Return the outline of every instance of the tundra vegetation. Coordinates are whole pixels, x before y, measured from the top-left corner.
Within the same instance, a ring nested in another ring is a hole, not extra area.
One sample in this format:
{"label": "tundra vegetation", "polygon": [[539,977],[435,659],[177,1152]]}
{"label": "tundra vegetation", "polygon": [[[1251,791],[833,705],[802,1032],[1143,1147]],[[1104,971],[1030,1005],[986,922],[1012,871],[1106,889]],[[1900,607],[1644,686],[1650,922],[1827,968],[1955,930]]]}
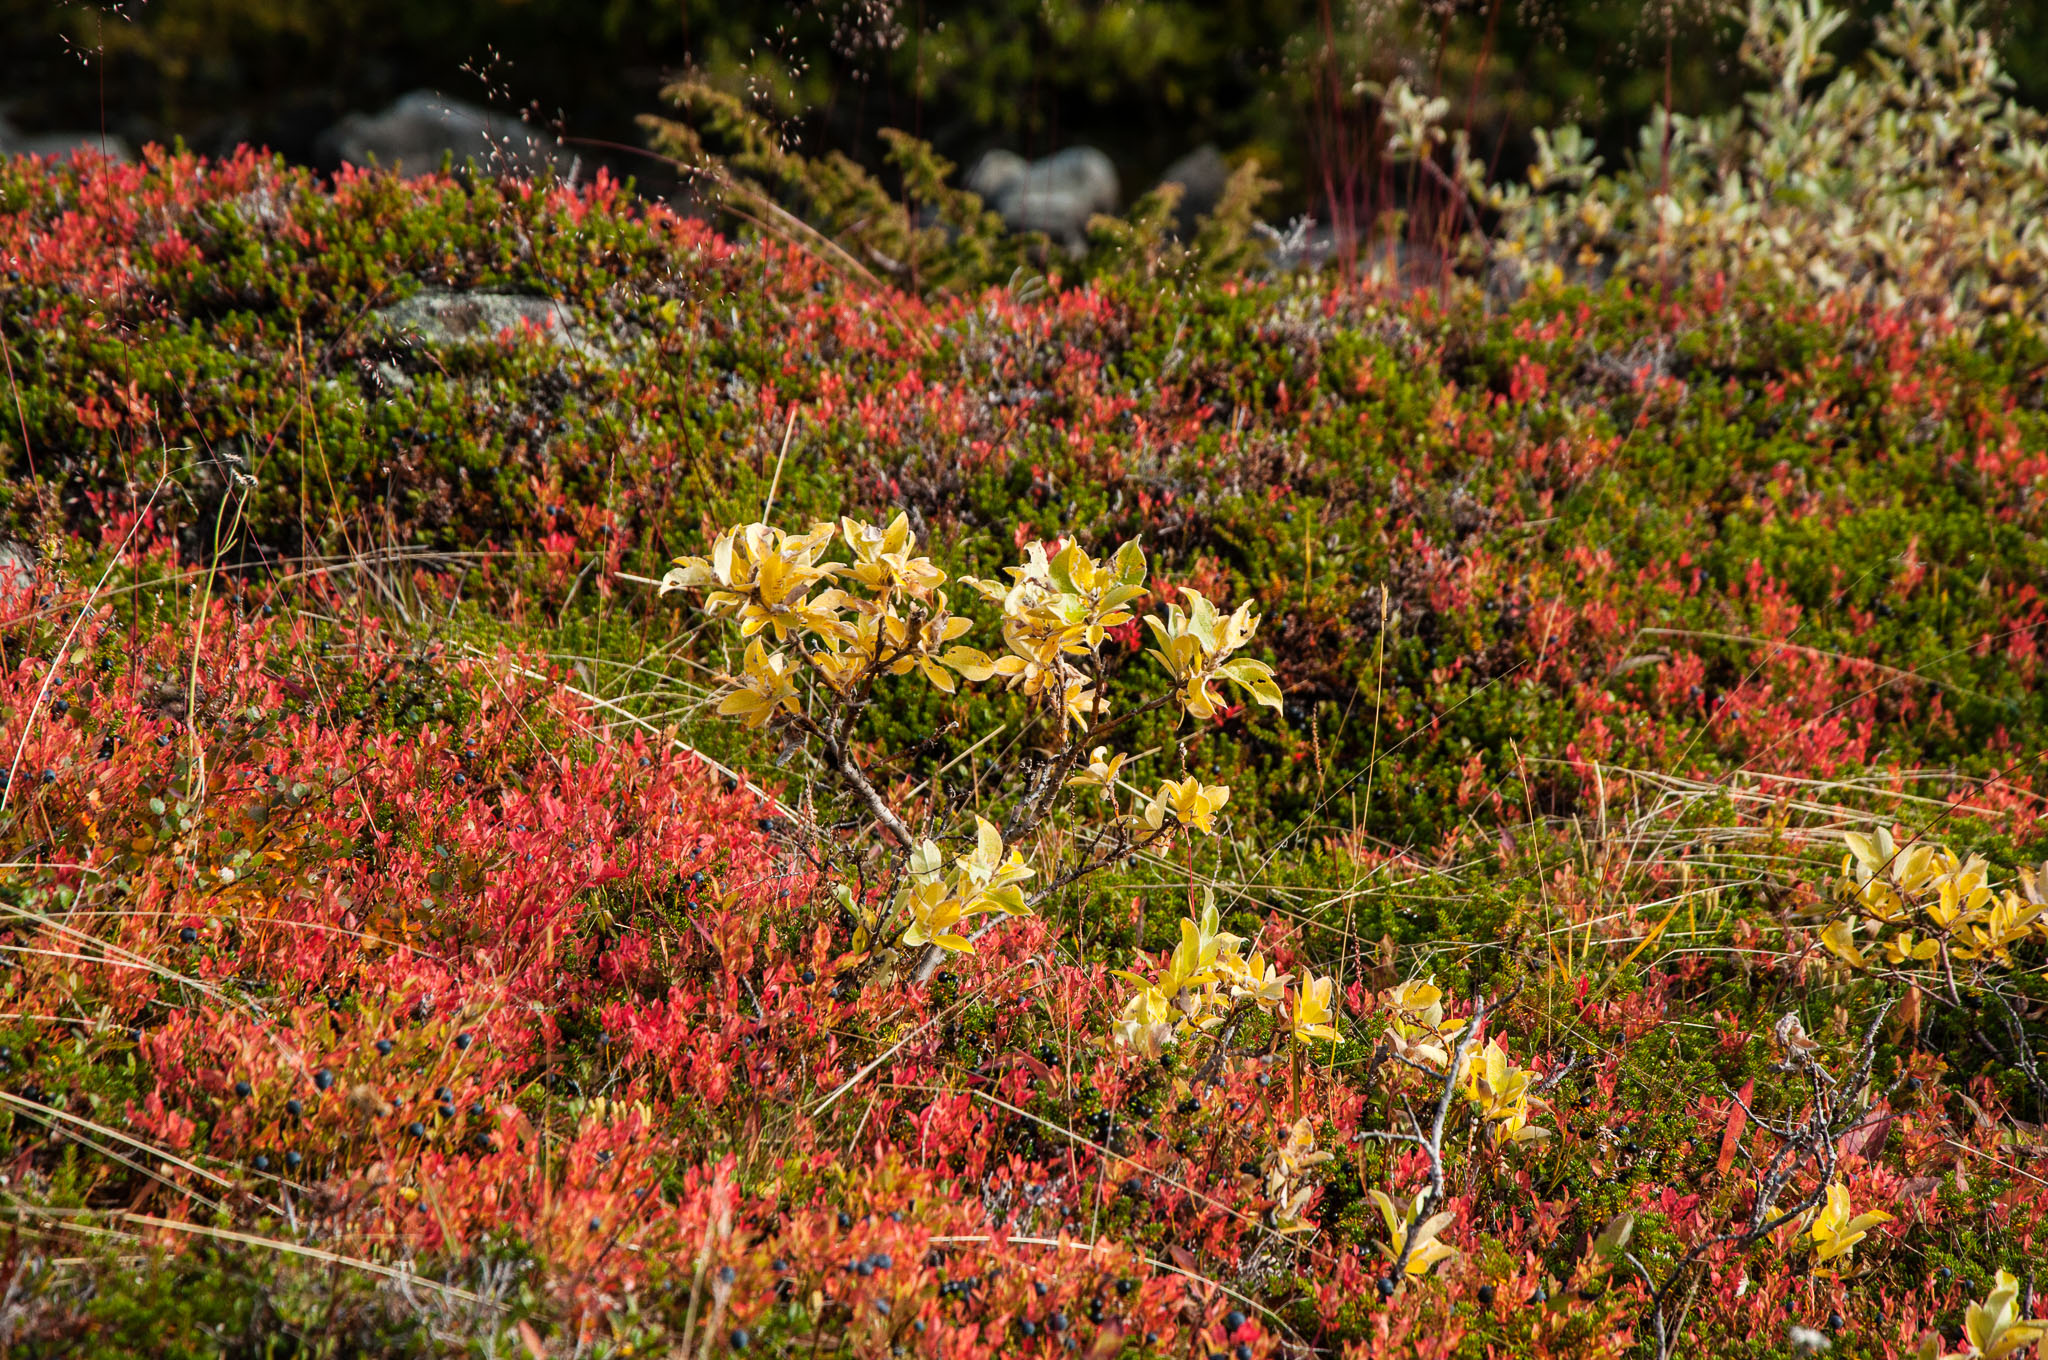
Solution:
{"label": "tundra vegetation", "polygon": [[[1990,51],[1954,10],[1906,4],[1867,70],[1827,73],[1810,56],[1825,10],[1760,6],[1752,51],[1784,75],[1729,122],[1648,135],[1644,160],[1603,177],[1559,131],[1532,185],[1487,185],[1419,96],[1403,152],[1473,195],[1427,287],[1361,258],[1320,272],[1274,269],[1252,248],[1255,174],[1187,241],[1168,238],[1169,202],[1100,221],[1079,259],[999,238],[915,142],[898,145],[936,218],[844,166],[767,158],[738,106],[677,92],[707,123],[663,128],[755,225],[693,219],[592,184],[345,172],[329,184],[260,155],[0,164],[0,452],[9,470],[0,607],[0,1340],[8,1355],[1063,1356],[2020,1356],[2039,1341],[2048,1172],[2048,831],[2043,831],[2048,457],[2036,116],[2002,100]],[[546,298],[550,322],[450,335],[393,306],[447,295]]]}

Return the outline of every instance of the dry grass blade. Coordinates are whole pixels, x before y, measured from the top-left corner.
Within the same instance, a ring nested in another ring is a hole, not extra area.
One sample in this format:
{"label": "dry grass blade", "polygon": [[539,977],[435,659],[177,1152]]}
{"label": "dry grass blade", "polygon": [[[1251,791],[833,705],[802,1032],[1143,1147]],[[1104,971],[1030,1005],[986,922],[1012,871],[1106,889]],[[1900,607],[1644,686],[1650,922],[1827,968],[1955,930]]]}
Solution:
{"label": "dry grass blade", "polygon": [[447,1298],[472,1305],[494,1309],[502,1307],[498,1302],[460,1287],[430,1280],[409,1270],[281,1239],[223,1229],[200,1224],[133,1213],[124,1213],[121,1220],[137,1226],[187,1234],[218,1241],[235,1243],[306,1258],[378,1276],[407,1286],[424,1287]]}

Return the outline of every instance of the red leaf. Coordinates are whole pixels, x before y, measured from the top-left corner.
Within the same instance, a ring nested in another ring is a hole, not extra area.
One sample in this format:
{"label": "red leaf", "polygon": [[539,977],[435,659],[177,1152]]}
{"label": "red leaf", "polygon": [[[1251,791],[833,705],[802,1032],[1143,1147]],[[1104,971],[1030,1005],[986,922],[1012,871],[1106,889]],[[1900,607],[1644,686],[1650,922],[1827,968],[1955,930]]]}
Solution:
{"label": "red leaf", "polygon": [[1744,1084],[1731,1106],[1726,1124],[1716,1168],[1717,1175],[1726,1173],[1732,1165],[1737,1153],[1747,1117],[1744,1109],[1754,1095],[1754,1079]]}
{"label": "red leaf", "polygon": [[1880,1116],[1864,1120],[1843,1136],[1840,1147],[1842,1157],[1856,1156],[1868,1159],[1882,1148],[1892,1122],[1892,1115],[1888,1112]]}

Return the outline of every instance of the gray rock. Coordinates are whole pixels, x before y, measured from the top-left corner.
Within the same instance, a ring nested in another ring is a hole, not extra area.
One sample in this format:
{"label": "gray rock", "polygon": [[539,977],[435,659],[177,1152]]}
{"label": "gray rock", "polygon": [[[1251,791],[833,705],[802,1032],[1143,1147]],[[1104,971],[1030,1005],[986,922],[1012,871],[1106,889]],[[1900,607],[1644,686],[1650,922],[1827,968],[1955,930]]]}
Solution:
{"label": "gray rock", "polygon": [[549,299],[504,293],[431,290],[378,310],[374,315],[392,329],[427,344],[488,343],[508,332],[517,334],[536,331],[551,344],[589,358],[596,353],[565,308]]}
{"label": "gray rock", "polygon": [[129,163],[135,159],[133,148],[121,137],[89,131],[58,131],[35,134],[22,133],[0,117],[0,155],[19,156],[46,156],[61,161],[69,160],[80,154],[103,154],[116,163]]}
{"label": "gray rock", "polygon": [[573,176],[577,159],[561,148],[558,139],[515,118],[426,90],[406,94],[378,114],[351,113],[319,137],[315,154],[326,163],[393,168],[409,178],[438,172],[446,155],[458,170],[472,159],[485,171],[531,176],[551,168],[566,177]]}
{"label": "gray rock", "polygon": [[1036,162],[1027,162],[1009,151],[993,151],[984,155],[967,178],[967,186],[991,205],[1013,232],[1039,231],[1070,246],[1080,244],[1088,219],[1098,213],[1111,213],[1117,210],[1120,188],[1116,171],[1106,155],[1092,147],[1073,147]]}
{"label": "gray rock", "polygon": [[1204,144],[1173,162],[1162,175],[1161,184],[1179,184],[1182,193],[1176,212],[1177,224],[1184,233],[1199,219],[1212,213],[1222,198],[1231,173],[1231,168],[1214,144]]}
{"label": "gray rock", "polygon": [[36,568],[35,553],[29,545],[11,540],[0,540],[0,593],[27,589],[33,586]]}
{"label": "gray rock", "polygon": [[964,182],[966,188],[980,197],[985,203],[993,207],[1003,195],[1023,181],[1031,165],[1022,156],[1007,150],[997,149],[985,153],[969,172]]}

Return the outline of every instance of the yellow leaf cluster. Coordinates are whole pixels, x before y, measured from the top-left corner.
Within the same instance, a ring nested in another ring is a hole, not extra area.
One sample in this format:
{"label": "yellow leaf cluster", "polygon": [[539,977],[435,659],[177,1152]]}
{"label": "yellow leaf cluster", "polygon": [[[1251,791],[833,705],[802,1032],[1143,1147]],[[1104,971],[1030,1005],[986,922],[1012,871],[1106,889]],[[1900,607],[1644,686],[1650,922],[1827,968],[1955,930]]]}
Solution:
{"label": "yellow leaf cluster", "polygon": [[1145,619],[1158,645],[1151,653],[1167,668],[1180,688],[1180,701],[1185,711],[1200,719],[1213,719],[1221,703],[1214,684],[1224,679],[1244,690],[1256,702],[1281,711],[1284,702],[1268,666],[1252,659],[1231,657],[1255,636],[1258,623],[1247,601],[1226,618],[1202,594],[1184,587],[1178,592],[1191,602],[1186,613],[1177,605],[1168,605],[1164,619],[1151,615]]}
{"label": "yellow leaf cluster", "polygon": [[1432,977],[1427,979],[1413,979],[1383,994],[1382,999],[1389,1009],[1389,1020],[1386,1037],[1393,1051],[1407,1060],[1440,1068],[1449,1064],[1449,1045],[1464,1028],[1464,1021],[1446,1024],[1443,1005],[1444,993]]}
{"label": "yellow leaf cluster", "polygon": [[[890,918],[910,921],[900,942],[909,948],[930,944],[953,953],[973,952],[972,942],[958,931],[963,924],[979,915],[1022,916],[1031,912],[1021,889],[1036,873],[1015,848],[1006,850],[1000,832],[988,819],[978,816],[975,849],[957,858],[948,874],[940,847],[930,839],[921,840],[910,855],[908,883],[897,893]],[[870,913],[856,934],[855,950],[865,950],[879,921]]]}
{"label": "yellow leaf cluster", "polygon": [[2018,1307],[2019,1284],[2011,1273],[2002,1269],[1996,1272],[1994,1286],[1983,1303],[1970,1305],[1966,1312],[1965,1333],[1976,1352],[1986,1360],[2001,1360],[2048,1334],[2048,1320],[2023,1318]]}
{"label": "yellow leaf cluster", "polygon": [[[1438,1240],[1438,1235],[1454,1221],[1454,1213],[1446,1211],[1434,1215],[1414,1228],[1414,1242],[1403,1268],[1404,1277],[1415,1279],[1423,1278],[1438,1262],[1456,1258],[1458,1251]],[[1368,1192],[1378,1208],[1389,1234],[1389,1242],[1381,1244],[1381,1251],[1389,1262],[1398,1260],[1404,1243],[1408,1242],[1411,1228],[1424,1207],[1426,1194],[1418,1194],[1405,1212],[1384,1192],[1375,1188]]]}
{"label": "yellow leaf cluster", "polygon": [[1806,1233],[1815,1246],[1817,1261],[1823,1263],[1848,1255],[1856,1244],[1866,1236],[1869,1229],[1893,1218],[1889,1213],[1879,1210],[1854,1214],[1847,1188],[1836,1181],[1827,1187],[1825,1202]]}
{"label": "yellow leaf cluster", "polygon": [[1299,1235],[1312,1232],[1314,1226],[1303,1214],[1314,1187],[1304,1183],[1307,1173],[1316,1166],[1333,1160],[1334,1154],[1316,1149],[1312,1122],[1303,1116],[1289,1127],[1266,1160],[1266,1193],[1274,1201],[1271,1220],[1273,1228],[1282,1235]]}
{"label": "yellow leaf cluster", "polygon": [[1300,1042],[1342,1039],[1334,1024],[1334,980],[1305,976],[1292,988],[1293,975],[1276,971],[1257,951],[1248,957],[1241,953],[1242,938],[1220,930],[1217,908],[1211,900],[1198,918],[1183,918],[1180,940],[1163,970],[1153,979],[1134,969],[1115,972],[1137,988],[1127,1000],[1113,1033],[1118,1043],[1153,1058],[1180,1038],[1220,1026],[1236,1003],[1245,1003],[1276,1016],[1285,1012],[1291,1034]]}
{"label": "yellow leaf cluster", "polygon": [[1538,1141],[1549,1138],[1550,1130],[1529,1124],[1532,1103],[1539,1104],[1530,1093],[1536,1073],[1514,1064],[1497,1038],[1492,1038],[1479,1054],[1466,1057],[1460,1081],[1466,1098],[1474,1105],[1486,1127],[1497,1137],[1513,1143]]}
{"label": "yellow leaf cluster", "polygon": [[[1095,681],[1102,669],[1100,651],[1111,630],[1132,626],[1148,594],[1146,554],[1134,540],[1099,561],[1077,544],[1032,543],[1000,582],[964,576],[960,583],[999,608],[1002,647],[993,655],[962,642],[974,623],[949,607],[947,573],[922,553],[907,513],[882,525],[845,517],[795,533],[762,522],[735,526],[716,534],[706,555],[678,558],[659,589],[699,593],[706,614],[731,621],[745,646],[736,672],[725,676],[717,711],[750,727],[794,730],[823,742],[830,765],[887,827],[908,872],[885,908],[839,899],[860,926],[857,948],[875,945],[888,923],[905,922],[902,944],[968,952],[973,947],[964,927],[975,915],[1028,913],[1021,885],[1035,874],[1019,849],[1006,849],[992,824],[980,818],[975,850],[946,868],[937,846],[898,820],[848,751],[846,738],[884,677],[913,677],[944,693],[988,682],[1033,701],[1058,735],[1053,765],[1065,779],[1051,791],[1092,791],[1111,806],[1107,858],[1164,843],[1181,827],[1213,835],[1231,789],[1193,776],[1164,780],[1127,810],[1117,796],[1129,757],[1101,744],[1081,766],[1077,753],[1088,737],[1115,724]],[[1148,620],[1174,687],[1152,701],[1207,720],[1218,715],[1218,683],[1233,684],[1259,703],[1281,708],[1280,692],[1266,664],[1236,654],[1253,638],[1259,621],[1246,604],[1227,616],[1189,590],[1185,601]],[[1128,1023],[1135,1037],[1203,1021],[1208,993],[1241,980],[1237,971],[1212,972],[1213,957],[1171,984],[1135,999]],[[1296,1034],[1333,1037],[1327,993],[1305,987],[1296,998]],[[1013,823],[1029,832],[1050,809],[1033,792]],[[1277,1006],[1286,982],[1263,977],[1243,984]]]}
{"label": "yellow leaf cluster", "polygon": [[2048,897],[2036,872],[2022,869],[2018,889],[1993,890],[1987,863],[1979,856],[1962,857],[1952,850],[1922,842],[1898,845],[1888,830],[1880,827],[1873,835],[1846,833],[1847,852],[1834,891],[1850,910],[1822,931],[1821,944],[1858,970],[1873,967],[1872,950],[1856,943],[1859,932],[1870,935],[1885,964],[1897,969],[1933,965],[1942,958],[1987,966],[2011,966],[2013,948],[2032,939],[2048,941]]}

